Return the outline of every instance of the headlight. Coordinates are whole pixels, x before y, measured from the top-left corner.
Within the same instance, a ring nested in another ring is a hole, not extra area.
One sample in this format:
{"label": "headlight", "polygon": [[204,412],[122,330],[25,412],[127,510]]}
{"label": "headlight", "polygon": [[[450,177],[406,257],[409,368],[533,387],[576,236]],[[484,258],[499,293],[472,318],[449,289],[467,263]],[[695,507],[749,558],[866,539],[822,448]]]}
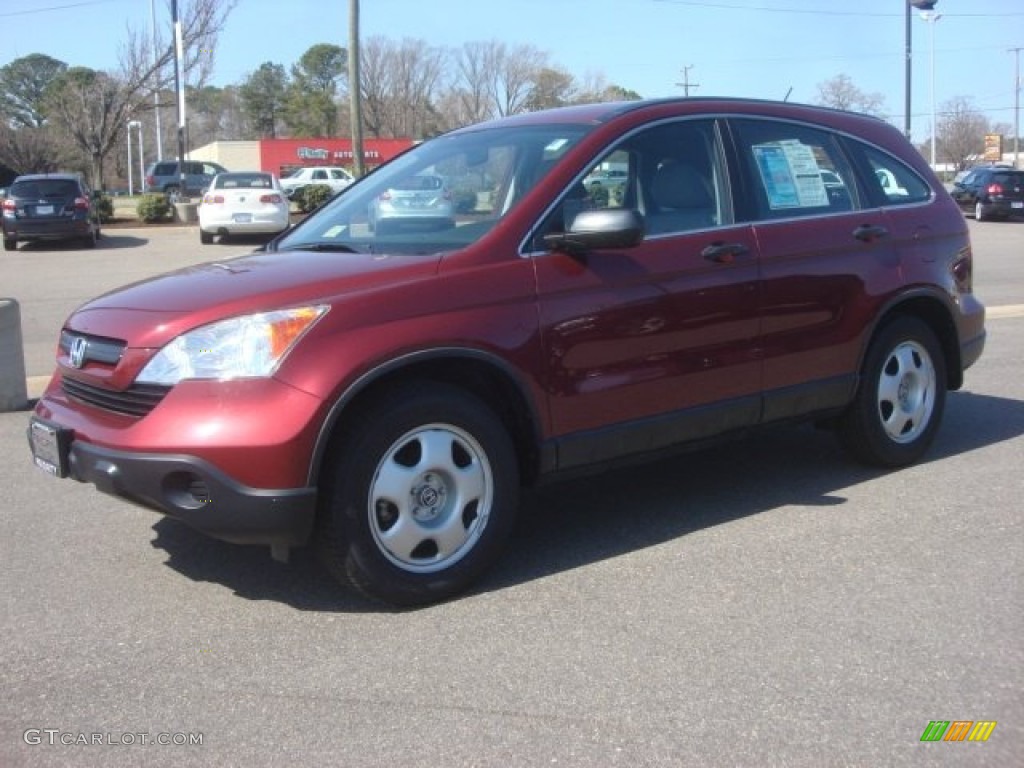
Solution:
{"label": "headlight", "polygon": [[229,379],[245,377],[266,377],[271,375],[288,352],[328,309],[325,304],[256,314],[232,318],[195,329],[179,336],[165,346],[144,368],[137,378],[138,383],[173,385],[184,379]]}

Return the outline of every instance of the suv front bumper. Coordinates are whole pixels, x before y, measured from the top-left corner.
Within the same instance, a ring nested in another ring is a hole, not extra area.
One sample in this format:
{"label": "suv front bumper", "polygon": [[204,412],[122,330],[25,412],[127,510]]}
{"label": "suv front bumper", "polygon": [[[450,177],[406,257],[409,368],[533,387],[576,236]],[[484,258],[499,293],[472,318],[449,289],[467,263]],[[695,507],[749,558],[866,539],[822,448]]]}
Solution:
{"label": "suv front bumper", "polygon": [[[296,546],[304,544],[311,534],[316,508],[316,488],[278,489],[259,489],[240,484],[207,462],[194,456],[138,453],[113,450],[78,440],[71,440],[59,440],[65,453],[61,465],[72,479],[95,485],[102,492],[128,500],[171,516],[212,537],[233,543]],[[30,445],[33,425],[29,425]]]}

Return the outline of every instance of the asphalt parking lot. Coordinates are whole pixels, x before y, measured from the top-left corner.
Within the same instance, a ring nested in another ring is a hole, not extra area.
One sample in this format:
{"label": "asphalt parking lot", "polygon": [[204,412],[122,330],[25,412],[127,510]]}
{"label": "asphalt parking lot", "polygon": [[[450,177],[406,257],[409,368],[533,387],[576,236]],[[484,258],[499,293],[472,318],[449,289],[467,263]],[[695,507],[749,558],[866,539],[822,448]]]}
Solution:
{"label": "asphalt parking lot", "polygon": [[[497,567],[471,594],[446,604],[404,613],[385,610],[333,588],[306,551],[282,567],[263,551],[220,543],[74,482],[53,480],[32,468],[25,439],[28,412],[0,414],[0,550],[5,576],[0,715],[0,766],[266,766],[286,764],[356,766],[1012,766],[1024,755],[1024,534],[1019,501],[1024,450],[1024,222],[972,224],[978,292],[990,307],[989,344],[962,391],[950,395],[943,428],[925,463],[896,473],[851,465],[829,434],[802,427],[777,429],[746,441],[542,489],[526,497],[514,541]],[[111,231],[97,251],[28,247],[0,259],[0,293],[21,301],[27,373],[35,386],[49,373],[59,323],[82,299],[155,272],[248,251],[252,242],[200,247],[195,228]],[[921,742],[933,720],[997,722],[986,743]]]}

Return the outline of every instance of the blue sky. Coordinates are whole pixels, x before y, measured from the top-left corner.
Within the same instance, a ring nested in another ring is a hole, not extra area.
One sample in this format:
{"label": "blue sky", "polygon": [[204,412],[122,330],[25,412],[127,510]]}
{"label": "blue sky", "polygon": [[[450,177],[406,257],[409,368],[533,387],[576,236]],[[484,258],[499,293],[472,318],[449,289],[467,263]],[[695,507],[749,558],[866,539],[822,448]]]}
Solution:
{"label": "blue sky", "polygon": [[[529,44],[549,54],[551,62],[578,77],[600,72],[608,81],[650,97],[681,95],[685,66],[695,95],[773,98],[814,102],[818,84],[843,72],[863,91],[881,93],[893,123],[903,127],[905,6],[901,0],[361,0],[361,35],[422,39],[433,45],[456,47],[466,42],[498,39],[510,44]],[[1024,0],[938,0],[939,20],[934,24],[935,98],[938,105],[955,96],[967,96],[994,121],[1014,125],[1014,56],[1008,49],[1024,45]],[[150,0],[26,0],[0,5],[0,65],[32,53],[44,53],[72,64],[112,70],[129,25],[146,32],[151,26]],[[216,53],[215,85],[236,84],[266,60],[291,66],[309,46],[323,42],[347,45],[348,0],[240,0],[229,18]],[[931,28],[913,14],[913,139],[926,140],[931,110]],[[170,25],[167,0],[155,0],[158,23]]]}

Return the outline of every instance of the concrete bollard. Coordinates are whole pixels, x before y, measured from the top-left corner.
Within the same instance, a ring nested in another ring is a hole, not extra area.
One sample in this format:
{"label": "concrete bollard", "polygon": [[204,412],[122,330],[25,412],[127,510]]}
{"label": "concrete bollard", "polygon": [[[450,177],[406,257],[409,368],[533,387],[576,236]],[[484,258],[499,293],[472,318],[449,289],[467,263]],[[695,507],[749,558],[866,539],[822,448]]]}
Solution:
{"label": "concrete bollard", "polygon": [[25,408],[27,404],[26,378],[20,318],[20,307],[16,300],[8,298],[0,298],[0,412],[19,410]]}

